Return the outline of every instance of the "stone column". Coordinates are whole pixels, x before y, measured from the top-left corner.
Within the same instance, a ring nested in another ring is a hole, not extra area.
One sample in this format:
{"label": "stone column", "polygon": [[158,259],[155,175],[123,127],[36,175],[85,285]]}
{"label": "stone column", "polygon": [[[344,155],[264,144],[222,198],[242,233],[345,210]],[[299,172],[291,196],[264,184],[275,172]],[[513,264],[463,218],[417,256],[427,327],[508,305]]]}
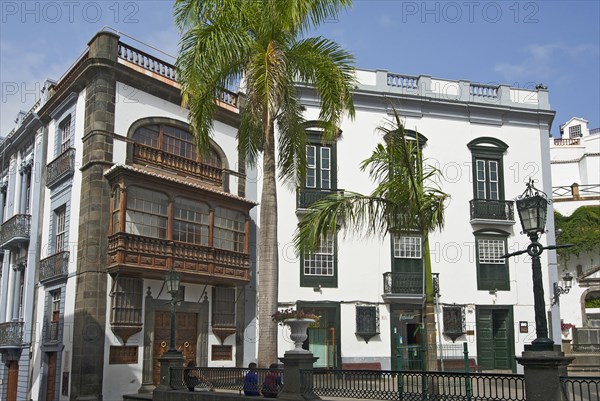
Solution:
{"label": "stone column", "polygon": [[[114,76],[107,65],[106,69],[98,69],[86,88],[81,179],[80,205],[77,252],[77,273],[75,294],[74,331],[72,358],[72,375],[70,400],[102,401],[106,324],[107,272],[106,274],[111,195],[110,187],[103,174],[113,163],[113,143],[116,84]],[[99,32],[89,44],[89,58],[103,63],[116,61],[118,36],[109,32]]]}
{"label": "stone column", "polygon": [[278,359],[284,364],[283,381],[283,389],[277,398],[285,400],[296,400],[300,401],[311,400],[321,400],[318,396],[312,392],[312,375],[305,375],[305,384],[310,390],[302,394],[302,383],[301,370],[312,370],[314,362],[319,358],[313,356],[311,352],[301,353],[296,353],[286,352],[283,358]]}
{"label": "stone column", "polygon": [[546,351],[532,350],[532,345],[526,345],[521,357],[516,358],[519,364],[524,366],[525,385],[526,397],[527,401],[566,401],[563,397],[561,389],[560,376],[567,376],[567,366],[576,358],[572,357],[565,357],[563,352],[560,351],[560,346],[554,346],[554,350],[550,351]]}

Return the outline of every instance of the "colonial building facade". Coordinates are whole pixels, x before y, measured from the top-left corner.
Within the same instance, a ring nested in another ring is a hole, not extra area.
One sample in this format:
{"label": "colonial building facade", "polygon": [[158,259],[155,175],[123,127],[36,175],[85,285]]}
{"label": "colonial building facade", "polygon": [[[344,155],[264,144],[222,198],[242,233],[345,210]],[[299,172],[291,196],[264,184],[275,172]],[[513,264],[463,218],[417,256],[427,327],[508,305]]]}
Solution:
{"label": "colonial building facade", "polygon": [[186,110],[181,107],[180,89],[173,66],[121,42],[116,34],[103,31],[90,41],[87,49],[59,81],[46,85],[46,96],[3,142],[3,215],[0,245],[4,251],[1,287],[0,350],[3,356],[1,398],[9,400],[23,399],[58,400],[92,399],[119,400],[123,394],[151,390],[159,382],[158,359],[169,345],[171,296],[164,288],[164,279],[169,268],[181,273],[182,287],[177,296],[177,347],[187,361],[193,360],[203,366],[240,366],[255,355],[254,347],[244,347],[245,332],[254,317],[253,273],[254,203],[246,198],[245,164],[235,148],[238,120],[237,95],[227,92],[216,101],[218,110],[210,149],[199,152],[191,135]]}
{"label": "colonial building facade", "polygon": [[[295,306],[321,315],[318,326],[310,328],[306,347],[319,357],[315,366],[331,368],[366,367],[397,368],[397,346],[402,349],[400,357],[405,360],[424,339],[420,327],[429,326],[429,340],[438,343],[438,354],[450,344],[468,342],[470,356],[484,370],[518,371],[514,357],[536,337],[530,260],[523,257],[506,259],[501,255],[525,248],[529,242],[521,229],[513,200],[524,191],[527,180],[533,177],[536,187],[551,195],[548,135],[554,116],[545,89],[528,90],[502,85],[489,85],[433,78],[429,76],[408,76],[382,71],[357,70],[358,85],[354,93],[355,119],[342,121],[340,138],[334,143],[323,143],[316,128],[313,139],[307,150],[309,169],[305,185],[291,193],[283,184],[279,190],[279,220],[286,222],[279,229],[282,252],[279,284],[280,308]],[[410,136],[419,138],[425,162],[439,168],[443,175],[439,187],[450,196],[447,206],[445,228],[429,237],[433,273],[439,275],[439,306],[426,314],[422,238],[409,235],[375,238],[340,234],[327,239],[314,254],[296,255],[291,244],[297,222],[311,203],[327,194],[346,190],[367,194],[375,187],[359,166],[385,138],[375,129],[391,118],[394,109],[399,113]],[[550,305],[551,291],[550,282],[556,281],[556,264],[554,251],[542,255],[546,303]],[[318,117],[319,100],[311,88],[303,88],[301,93],[308,121]],[[552,308],[551,327],[555,340],[559,342],[558,308]],[[550,212],[544,243],[554,244],[553,221]],[[280,354],[291,346],[283,327],[280,338]],[[416,367],[405,361],[403,369]]]}
{"label": "colonial building facade", "polygon": [[[120,40],[117,35],[104,31],[93,37],[84,53],[57,82],[46,82],[43,99],[28,113],[21,114],[17,128],[2,141],[2,197],[0,313],[0,399],[119,400],[123,394],[149,391],[158,383],[158,360],[169,344],[169,295],[162,284],[170,268],[182,273],[182,289],[178,295],[176,349],[202,366],[242,366],[256,358],[256,235],[261,175],[247,167],[237,150],[238,95],[226,91],[216,102],[218,109],[210,149],[198,153],[189,129],[187,111],[180,106],[180,86],[173,66]],[[282,183],[279,189],[280,306],[311,310],[322,316],[305,345],[318,357],[315,367],[334,368],[362,366],[396,368],[396,346],[410,347],[425,342],[419,327],[438,324],[439,332],[429,331],[441,345],[467,341],[471,355],[483,369],[517,371],[513,356],[535,337],[530,261],[524,258],[505,260],[502,254],[526,247],[528,240],[521,234],[512,199],[522,193],[529,177],[548,194],[552,193],[548,138],[553,116],[546,89],[531,90],[358,69],[355,95],[356,120],[341,123],[341,136],[333,143],[322,142],[317,123],[310,131],[307,181],[294,191]],[[374,130],[392,114],[393,107],[401,114],[411,137],[419,139],[426,161],[442,170],[441,189],[451,196],[447,206],[445,230],[430,235],[432,271],[439,275],[438,306],[426,315],[422,239],[415,235],[364,238],[341,235],[326,240],[315,254],[297,255],[291,242],[298,220],[311,203],[328,193],[346,190],[369,193],[374,185],[358,166],[384,138]],[[542,254],[547,305],[557,276],[555,254]],[[319,100],[311,88],[299,87],[309,122],[318,119]],[[553,339],[561,340],[557,305],[550,309]],[[554,244],[553,218],[550,212],[544,243]],[[286,327],[278,340],[281,354],[291,346]]]}
{"label": "colonial building facade", "polygon": [[[557,295],[553,302],[560,302],[562,315],[563,339],[576,358],[569,368],[572,372],[600,372],[600,364],[598,356],[600,340],[600,308],[593,303],[595,299],[600,299],[600,251],[597,249],[570,255],[559,259],[559,278],[555,285],[564,289],[569,285],[573,286],[567,294]],[[550,144],[551,162],[554,208],[564,216],[571,217],[576,213],[582,213],[584,207],[600,209],[600,128],[589,129],[588,122],[582,118],[574,117],[560,127],[560,137],[551,139]],[[567,273],[571,275],[572,281],[568,283],[560,278]]]}

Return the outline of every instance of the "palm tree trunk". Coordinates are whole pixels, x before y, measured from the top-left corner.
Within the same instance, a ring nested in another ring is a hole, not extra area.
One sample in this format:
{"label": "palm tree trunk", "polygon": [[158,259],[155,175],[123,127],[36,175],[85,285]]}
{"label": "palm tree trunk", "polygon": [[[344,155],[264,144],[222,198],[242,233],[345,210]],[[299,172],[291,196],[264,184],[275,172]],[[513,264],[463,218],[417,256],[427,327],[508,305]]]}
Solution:
{"label": "palm tree trunk", "polygon": [[270,114],[266,111],[264,121],[264,135],[265,141],[263,155],[263,182],[261,199],[260,218],[259,253],[258,294],[258,321],[259,325],[258,352],[258,367],[267,367],[272,363],[277,362],[277,324],[271,320],[271,315],[277,311],[278,289],[278,250],[277,217],[276,166],[275,154],[274,125]]}
{"label": "palm tree trunk", "polygon": [[429,371],[437,371],[437,351],[436,332],[435,315],[433,282],[432,271],[429,242],[427,234],[425,235],[424,244],[424,261],[426,292],[426,300],[424,313],[425,331],[425,343],[427,351],[427,358],[426,369]]}

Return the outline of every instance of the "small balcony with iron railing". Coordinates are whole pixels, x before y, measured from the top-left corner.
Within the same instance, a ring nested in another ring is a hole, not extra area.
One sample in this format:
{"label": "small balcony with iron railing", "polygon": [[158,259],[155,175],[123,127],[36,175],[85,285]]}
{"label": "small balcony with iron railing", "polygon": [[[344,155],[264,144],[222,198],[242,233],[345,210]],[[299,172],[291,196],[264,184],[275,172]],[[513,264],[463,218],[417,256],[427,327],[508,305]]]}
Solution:
{"label": "small balcony with iron railing", "polygon": [[46,186],[51,188],[64,179],[73,175],[75,170],[75,148],[69,148],[46,166]]}
{"label": "small balcony with iron railing", "polygon": [[43,284],[66,278],[68,274],[69,259],[70,255],[69,251],[63,251],[54,254],[40,261],[39,281]]}
{"label": "small balcony with iron railing", "polygon": [[385,302],[394,303],[398,303],[421,304],[425,297],[423,282],[423,273],[390,272],[383,273],[383,285],[384,293],[381,295]]}
{"label": "small balcony with iron railing", "polygon": [[60,321],[49,321],[44,324],[44,331],[43,335],[44,343],[49,344],[54,344],[58,343],[59,339],[59,333]]}
{"label": "small balcony with iron railing", "polygon": [[515,223],[514,214],[514,201],[479,199],[474,199],[470,201],[470,223],[491,223],[503,225],[511,225]]}
{"label": "small balcony with iron railing", "polygon": [[343,195],[344,191],[340,189],[325,189],[303,188],[297,188],[297,209],[305,209],[310,207],[314,203],[332,194]]}
{"label": "small balcony with iron railing", "polygon": [[13,321],[11,322],[0,323],[0,349],[13,348],[20,348],[23,343],[23,334],[24,322],[20,321]]}
{"label": "small balcony with iron railing", "polygon": [[9,219],[0,226],[0,248],[5,249],[16,247],[20,244],[29,242],[30,238],[31,222],[31,216],[27,214],[17,214]]}

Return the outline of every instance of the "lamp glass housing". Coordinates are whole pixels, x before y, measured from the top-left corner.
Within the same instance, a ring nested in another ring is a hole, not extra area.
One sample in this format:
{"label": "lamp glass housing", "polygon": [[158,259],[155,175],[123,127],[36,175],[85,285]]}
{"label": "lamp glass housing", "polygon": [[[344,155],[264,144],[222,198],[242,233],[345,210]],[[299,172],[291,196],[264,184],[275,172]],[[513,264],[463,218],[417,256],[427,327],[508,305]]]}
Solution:
{"label": "lamp glass housing", "polygon": [[180,274],[171,269],[167,273],[165,280],[166,288],[167,292],[171,294],[172,295],[176,294],[179,290],[180,284]]}
{"label": "lamp glass housing", "polygon": [[545,229],[548,202],[544,197],[537,195],[523,198],[516,201],[518,211],[523,231],[525,234],[529,235],[537,233],[543,233]]}
{"label": "lamp glass housing", "polygon": [[566,290],[572,288],[572,283],[573,277],[571,273],[567,272],[562,278],[564,282]]}

